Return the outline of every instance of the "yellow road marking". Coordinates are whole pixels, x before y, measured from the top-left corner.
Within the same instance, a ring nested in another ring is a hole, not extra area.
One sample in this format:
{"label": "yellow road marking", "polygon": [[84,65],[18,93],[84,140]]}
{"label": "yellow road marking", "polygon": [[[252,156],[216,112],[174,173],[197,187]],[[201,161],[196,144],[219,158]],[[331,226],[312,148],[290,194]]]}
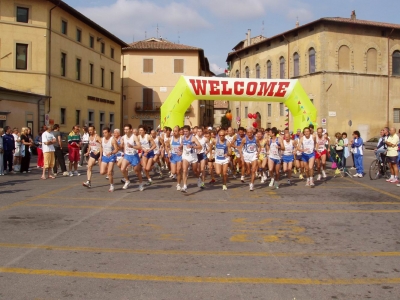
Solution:
{"label": "yellow road marking", "polygon": [[224,251],[197,251],[175,250],[163,250],[141,249],[111,248],[85,247],[60,246],[54,245],[19,244],[13,243],[0,243],[0,248],[23,249],[31,249],[55,251],[87,252],[92,253],[114,253],[146,255],[169,255],[192,256],[230,256],[253,257],[400,257],[400,252],[303,252],[305,253],[297,252],[246,252]]}
{"label": "yellow road marking", "polygon": [[2,207],[0,207],[0,211],[4,211],[12,208],[25,205],[25,204],[41,198],[56,194],[57,193],[61,192],[79,185],[81,183],[77,184],[70,185],[66,187],[61,188],[42,194],[36,196],[30,197],[26,199],[9,205]]}
{"label": "yellow road marking", "polygon": [[[287,201],[283,200],[275,201],[238,201],[216,200],[187,199],[177,200],[165,200],[161,199],[157,200],[153,199],[121,199],[120,202],[128,202],[135,203],[133,202],[156,203],[181,203],[216,204],[258,204],[281,205],[400,205],[400,202],[376,202],[355,202],[335,201],[337,202],[329,201],[324,202],[320,201],[292,201],[294,200]],[[89,197],[55,197],[45,196],[38,199],[49,199],[70,201],[115,201],[115,198]]]}
{"label": "yellow road marking", "polygon": [[37,207],[58,208],[81,209],[91,209],[123,211],[123,210],[130,211],[165,211],[188,212],[202,212],[237,213],[348,213],[400,213],[400,210],[336,210],[300,209],[276,210],[278,209],[264,210],[251,210],[229,209],[218,209],[184,208],[157,208],[127,207],[105,206],[92,206],[86,205],[82,206],[74,205],[43,204],[27,204],[23,206],[30,207]]}
{"label": "yellow road marking", "polygon": [[139,274],[100,273],[94,272],[67,271],[63,270],[46,270],[19,268],[0,268],[0,272],[5,273],[17,274],[68,277],[90,278],[101,279],[123,280],[138,281],[147,281],[170,282],[197,283],[220,283],[231,284],[235,283],[250,284],[281,284],[304,285],[357,285],[380,284],[400,284],[400,278],[350,278],[328,279],[298,278],[254,278],[232,277],[206,277],[184,276],[163,276]]}
{"label": "yellow road marking", "polygon": [[346,178],[346,180],[351,182],[360,186],[362,186],[369,189],[377,192],[381,194],[383,194],[395,199],[400,200],[400,196],[396,195],[380,189],[372,187],[366,184],[361,183],[357,181]]}

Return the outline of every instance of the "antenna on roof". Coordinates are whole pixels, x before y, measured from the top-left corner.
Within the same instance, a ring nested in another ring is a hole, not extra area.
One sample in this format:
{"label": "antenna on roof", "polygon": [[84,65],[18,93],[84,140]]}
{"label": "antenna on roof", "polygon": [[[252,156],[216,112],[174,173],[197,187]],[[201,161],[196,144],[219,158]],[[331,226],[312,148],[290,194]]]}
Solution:
{"label": "antenna on roof", "polygon": [[262,26],[261,35],[264,36],[264,19],[262,22]]}
{"label": "antenna on roof", "polygon": [[178,30],[178,44],[180,44],[180,32]]}
{"label": "antenna on roof", "polygon": [[145,31],[145,39],[147,39],[147,31]]}

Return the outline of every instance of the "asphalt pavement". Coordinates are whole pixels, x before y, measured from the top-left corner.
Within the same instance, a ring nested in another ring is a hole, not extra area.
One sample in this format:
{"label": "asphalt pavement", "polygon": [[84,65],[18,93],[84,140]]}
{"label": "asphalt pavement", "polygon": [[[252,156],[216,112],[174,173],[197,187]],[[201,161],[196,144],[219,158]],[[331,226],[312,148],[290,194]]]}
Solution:
{"label": "asphalt pavement", "polygon": [[[202,190],[196,186],[197,179],[190,177],[187,195],[175,190],[176,183],[169,179],[157,180],[143,192],[139,192],[137,183],[133,183],[128,190],[122,190],[121,175],[115,168],[116,191],[108,193],[108,182],[95,166],[91,190],[82,186],[85,177],[85,167],[79,169],[82,176],[40,180],[40,170],[33,168],[31,173],[0,176],[0,299],[266,299],[400,299],[400,189],[382,179],[356,178],[336,176],[330,169],[327,179],[316,183],[316,188],[305,187],[305,182],[295,178],[291,187],[282,178],[279,190],[273,190],[257,181],[254,192],[249,192],[248,185],[231,178],[227,191],[222,191],[221,181]],[[372,152],[367,150],[364,163],[367,171],[373,157]]]}

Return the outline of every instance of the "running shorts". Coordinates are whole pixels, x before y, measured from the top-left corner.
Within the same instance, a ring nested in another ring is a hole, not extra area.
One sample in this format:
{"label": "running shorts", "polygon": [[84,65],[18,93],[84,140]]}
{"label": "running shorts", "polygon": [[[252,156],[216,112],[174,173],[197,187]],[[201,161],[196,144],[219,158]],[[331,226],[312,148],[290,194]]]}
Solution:
{"label": "running shorts", "polygon": [[182,160],[185,160],[191,164],[193,163],[197,163],[198,161],[197,154],[190,154],[188,155],[182,155]]}
{"label": "running shorts", "polygon": [[271,158],[270,156],[269,160],[270,160],[276,165],[277,165],[281,164],[281,160],[279,159]]}
{"label": "running shorts", "polygon": [[170,163],[175,164],[179,163],[177,162],[182,162],[182,156],[178,155],[173,153],[172,155],[171,153],[170,162]]}
{"label": "running shorts", "polygon": [[203,160],[206,160],[207,158],[206,154],[204,153],[200,153],[202,154],[197,154],[198,163],[199,162]]}
{"label": "running shorts", "polygon": [[140,163],[139,155],[138,154],[130,155],[125,154],[123,159],[128,161],[130,165],[132,165],[134,167]]}
{"label": "running shorts", "polygon": [[110,163],[115,163],[117,160],[117,156],[114,154],[108,157],[103,155],[102,158],[102,162],[107,164]]}
{"label": "running shorts", "polygon": [[310,154],[304,153],[302,153],[302,161],[306,162],[308,163],[310,159],[314,158],[315,157],[315,153],[314,152]]}
{"label": "running shorts", "polygon": [[216,159],[215,158],[215,163],[218,164],[222,165],[229,164],[230,160],[231,159],[227,158],[222,160]]}
{"label": "running shorts", "polygon": [[243,154],[243,158],[246,163],[250,163],[257,160],[258,158],[257,159],[257,154],[256,152],[252,153],[248,153],[244,152]]}
{"label": "running shorts", "polygon": [[316,159],[320,159],[322,156],[327,154],[327,150],[326,149],[320,152],[316,151],[315,154]]}
{"label": "running shorts", "polygon": [[294,156],[292,155],[283,155],[282,158],[283,163],[289,163],[294,161]]}

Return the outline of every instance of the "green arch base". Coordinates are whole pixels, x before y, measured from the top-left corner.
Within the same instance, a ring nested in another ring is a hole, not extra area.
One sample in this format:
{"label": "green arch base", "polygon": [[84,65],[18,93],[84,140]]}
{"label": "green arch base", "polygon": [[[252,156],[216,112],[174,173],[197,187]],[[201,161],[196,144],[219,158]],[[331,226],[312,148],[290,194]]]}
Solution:
{"label": "green arch base", "polygon": [[183,126],[185,113],[193,101],[198,99],[205,100],[246,101],[275,102],[284,103],[290,111],[293,117],[294,129],[303,128],[312,124],[316,124],[317,116],[317,111],[297,79],[292,80],[257,79],[202,77],[197,77],[181,76],[178,82],[166,100],[161,107],[161,129],[165,126],[173,127],[177,125]]}

